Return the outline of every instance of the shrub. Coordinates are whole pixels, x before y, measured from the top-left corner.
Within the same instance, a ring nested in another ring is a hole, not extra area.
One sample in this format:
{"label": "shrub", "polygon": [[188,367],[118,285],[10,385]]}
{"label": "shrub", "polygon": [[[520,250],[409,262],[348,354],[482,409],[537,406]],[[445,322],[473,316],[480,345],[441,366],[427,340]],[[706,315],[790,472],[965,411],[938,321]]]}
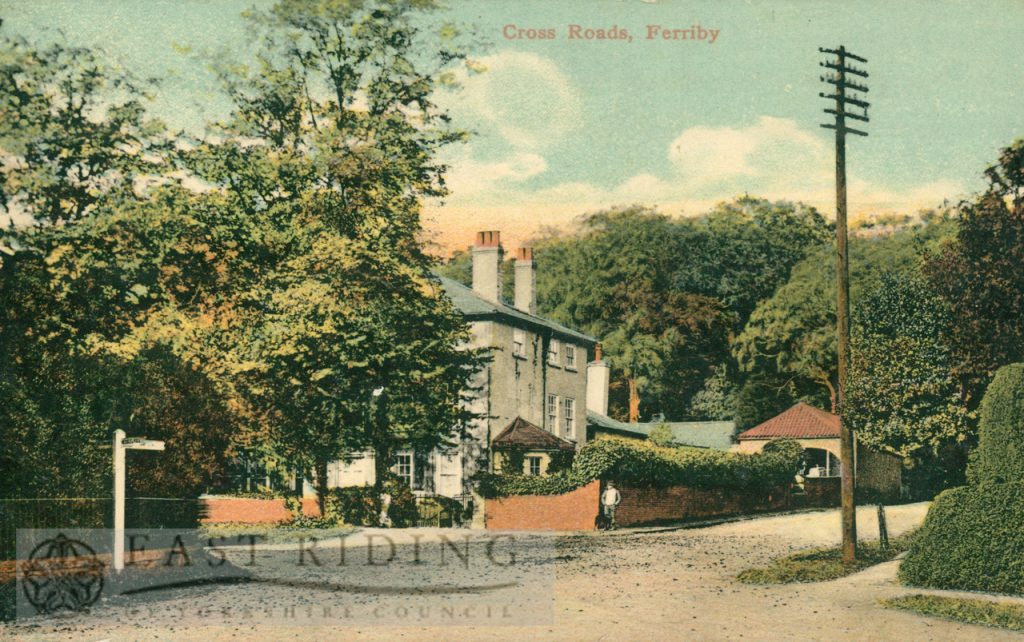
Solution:
{"label": "shrub", "polygon": [[1024,593],[1024,499],[1024,482],[987,483],[950,490],[939,495],[932,506],[900,569],[900,580],[916,586],[1010,593]]}
{"label": "shrub", "polygon": [[547,471],[550,474],[571,470],[572,464],[575,456],[575,452],[570,450],[561,450],[550,453]]}
{"label": "shrub", "polygon": [[670,428],[664,423],[660,423],[652,429],[647,438],[651,443],[657,446],[669,447],[674,445],[674,436]]}
{"label": "shrub", "polygon": [[986,391],[981,406],[978,446],[971,455],[967,476],[971,485],[991,481],[1024,481],[1024,363],[1017,363],[1000,368]]}
{"label": "shrub", "polygon": [[743,489],[774,486],[791,482],[799,466],[799,454],[790,451],[748,454],[707,449],[658,447],[645,442],[616,439],[602,439],[590,443],[578,453],[573,469],[575,474],[586,480],[605,478],[641,485],[658,486],[682,485],[697,488],[730,488]]}
{"label": "shrub", "polygon": [[488,473],[478,476],[478,491],[485,497],[533,494],[560,494],[568,492],[597,479],[610,479],[644,486],[664,486],[679,485],[697,488],[723,488],[740,489],[763,488],[790,483],[799,466],[801,451],[783,446],[774,451],[754,455],[703,449],[658,447],[649,442],[609,438],[590,442],[576,454],[571,470],[546,476],[504,475]]}
{"label": "shrub", "polygon": [[[326,497],[324,522],[329,525],[343,524],[369,526],[375,525],[377,520],[377,503],[373,486],[352,486],[331,489]],[[406,527],[415,525],[417,514],[415,497],[407,485],[396,478],[390,477],[384,482],[384,490],[393,497],[387,513],[394,527]]]}
{"label": "shrub", "polygon": [[783,438],[781,439],[774,439],[767,442],[761,451],[766,454],[776,454],[784,458],[791,459],[798,462],[803,458],[804,448],[797,440]]}
{"label": "shrub", "polygon": [[491,473],[487,472],[478,474],[475,478],[477,482],[477,491],[482,497],[489,498],[514,495],[545,495],[564,494],[582,486],[592,480],[585,480],[577,477],[570,471],[563,471],[558,473],[541,476],[532,476],[520,474]]}

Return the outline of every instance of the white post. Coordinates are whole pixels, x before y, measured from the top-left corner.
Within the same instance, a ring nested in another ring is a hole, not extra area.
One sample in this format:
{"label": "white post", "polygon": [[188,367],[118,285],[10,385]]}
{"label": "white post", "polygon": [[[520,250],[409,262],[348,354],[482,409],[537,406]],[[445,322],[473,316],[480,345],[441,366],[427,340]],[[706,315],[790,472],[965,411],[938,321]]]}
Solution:
{"label": "white post", "polygon": [[113,567],[116,572],[124,569],[124,540],[125,518],[125,450],[122,444],[126,434],[123,430],[119,429],[114,432],[113,448],[114,484],[114,500]]}
{"label": "white post", "polygon": [[165,447],[164,441],[149,440],[142,438],[135,438],[127,439],[124,430],[119,429],[114,432],[113,448],[114,490],[113,565],[114,570],[120,572],[124,567],[125,493],[125,451],[129,449],[162,451]]}

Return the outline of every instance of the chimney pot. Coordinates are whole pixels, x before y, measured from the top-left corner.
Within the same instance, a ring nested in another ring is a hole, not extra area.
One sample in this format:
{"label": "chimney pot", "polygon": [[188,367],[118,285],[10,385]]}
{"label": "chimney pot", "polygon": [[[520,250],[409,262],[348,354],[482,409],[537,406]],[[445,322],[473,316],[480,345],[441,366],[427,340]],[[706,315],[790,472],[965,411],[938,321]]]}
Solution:
{"label": "chimney pot", "polygon": [[500,231],[481,231],[477,233],[475,246],[479,247],[496,247],[500,246]]}

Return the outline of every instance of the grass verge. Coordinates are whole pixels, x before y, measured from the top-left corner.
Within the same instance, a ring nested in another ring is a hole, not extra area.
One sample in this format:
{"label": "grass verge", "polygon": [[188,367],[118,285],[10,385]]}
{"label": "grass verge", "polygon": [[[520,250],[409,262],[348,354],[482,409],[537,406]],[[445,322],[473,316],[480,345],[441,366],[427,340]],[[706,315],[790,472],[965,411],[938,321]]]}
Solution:
{"label": "grass verge", "polygon": [[1024,631],[1024,607],[1018,604],[1002,603],[979,599],[955,598],[951,597],[916,594],[883,600],[881,604],[886,607],[958,622],[1001,628],[1017,631]]}
{"label": "grass verge", "polygon": [[909,548],[913,534],[909,533],[890,539],[888,550],[882,550],[877,541],[863,541],[858,543],[858,554],[857,561],[851,564],[843,564],[840,547],[816,549],[801,552],[776,559],[768,567],[748,569],[738,575],[737,580],[743,583],[754,584],[781,584],[818,582],[832,580],[852,574],[879,563],[890,561]]}
{"label": "grass verge", "polygon": [[285,524],[260,524],[224,523],[222,524],[208,524],[201,527],[201,531],[204,538],[223,538],[230,543],[242,536],[255,536],[260,538],[256,543],[285,543],[296,542],[314,537],[319,540],[346,535],[354,531],[355,527],[348,525],[325,527],[301,527]]}

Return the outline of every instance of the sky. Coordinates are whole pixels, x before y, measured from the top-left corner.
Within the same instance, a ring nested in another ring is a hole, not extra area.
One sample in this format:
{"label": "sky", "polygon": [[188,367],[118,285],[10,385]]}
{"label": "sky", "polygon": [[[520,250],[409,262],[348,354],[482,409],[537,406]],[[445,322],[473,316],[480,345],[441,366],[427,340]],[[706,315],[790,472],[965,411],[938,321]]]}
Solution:
{"label": "sky", "polygon": [[[917,210],[966,198],[983,187],[981,173],[1007,144],[1024,135],[1024,57],[1018,53],[1024,36],[1024,3],[1018,0],[960,1],[777,0],[772,2],[652,0],[463,0],[450,2],[444,17],[474,28],[482,46],[470,53],[487,71],[464,78],[460,91],[437,97],[460,125],[475,132],[468,142],[446,151],[451,193],[443,202],[426,203],[424,222],[442,248],[466,247],[476,230],[501,230],[506,248],[524,241],[544,226],[568,227],[585,213],[618,205],[645,204],[669,215],[698,216],[718,203],[745,194],[810,203],[830,217],[834,211],[834,146],[831,132],[818,126],[827,121],[818,47],[844,46],[868,60],[869,137],[851,137],[847,154],[851,218]],[[182,51],[244,51],[247,42],[240,11],[263,2],[228,0],[0,0],[5,32],[100,46],[139,74],[164,80],[152,112],[174,126],[196,129],[204,119],[222,116],[227,106],[199,62]],[[586,39],[588,29],[624,37],[615,39]]]}

